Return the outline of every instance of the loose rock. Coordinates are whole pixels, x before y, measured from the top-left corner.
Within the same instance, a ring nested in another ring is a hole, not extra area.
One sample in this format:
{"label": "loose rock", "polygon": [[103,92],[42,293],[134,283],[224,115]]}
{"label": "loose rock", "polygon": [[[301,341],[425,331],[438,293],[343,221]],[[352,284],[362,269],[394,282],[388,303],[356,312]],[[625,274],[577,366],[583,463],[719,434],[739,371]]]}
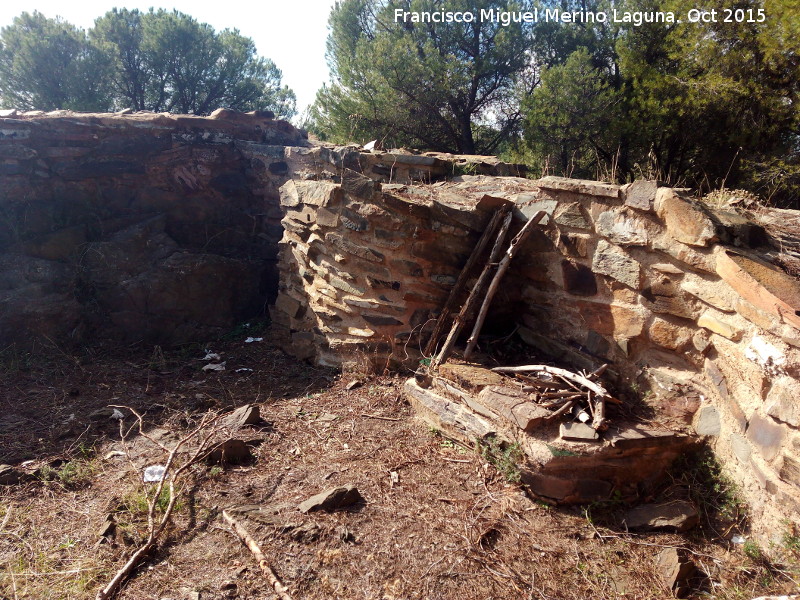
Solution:
{"label": "loose rock", "polygon": [[210,452],[206,460],[207,464],[238,464],[249,461],[253,458],[249,447],[244,441],[237,439],[230,439],[216,445]]}
{"label": "loose rock", "polygon": [[588,441],[598,441],[598,432],[587,424],[570,422],[571,423],[562,423],[560,427],[560,436],[563,440],[587,442]]}
{"label": "loose rock", "polygon": [[685,597],[690,588],[688,582],[689,578],[693,575],[696,569],[694,563],[687,559],[675,548],[666,548],[657,555],[656,560],[656,565],[659,575],[666,586],[674,593],[676,597]]}
{"label": "loose rock", "polygon": [[232,429],[237,429],[246,425],[253,425],[258,424],[261,420],[259,406],[248,404],[238,408],[233,412],[222,420],[222,423],[226,426]]}
{"label": "loose rock", "polygon": [[306,500],[298,505],[298,509],[304,513],[320,510],[331,511],[348,507],[364,499],[354,485],[350,484],[345,486],[328,489]]}
{"label": "loose rock", "polygon": [[632,509],[625,515],[625,522],[630,530],[648,530],[652,531],[663,530],[682,532],[686,531],[697,525],[699,518],[697,510],[691,503],[683,501],[678,501],[667,504],[643,504]]}
{"label": "loose rock", "polygon": [[0,465],[0,485],[13,485],[19,483],[24,474],[8,464]]}

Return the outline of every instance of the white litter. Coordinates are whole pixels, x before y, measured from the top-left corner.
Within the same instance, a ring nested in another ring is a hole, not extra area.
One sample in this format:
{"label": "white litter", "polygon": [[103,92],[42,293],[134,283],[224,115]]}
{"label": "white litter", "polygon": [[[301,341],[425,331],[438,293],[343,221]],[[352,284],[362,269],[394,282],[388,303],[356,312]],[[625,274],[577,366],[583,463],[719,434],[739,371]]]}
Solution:
{"label": "white litter", "polygon": [[252,373],[254,369],[250,368],[238,368],[234,371],[237,373]]}
{"label": "white litter", "polygon": [[202,371],[225,371],[226,362],[216,364],[212,363],[205,365],[202,369]]}
{"label": "white litter", "polygon": [[736,534],[731,537],[731,542],[735,544],[743,544],[746,542],[746,538],[744,536]]}
{"label": "white litter", "polygon": [[199,360],[206,361],[220,361],[221,359],[221,355],[217,353],[212,353],[211,351],[207,350],[206,351],[206,355],[201,359]]}
{"label": "white litter", "polygon": [[263,341],[263,337],[248,337],[243,341],[246,343],[261,342]]}
{"label": "white litter", "polygon": [[124,420],[125,416],[121,411],[115,408],[114,408],[111,415],[110,419],[120,420]]}
{"label": "white litter", "polygon": [[143,480],[145,483],[161,481],[164,477],[166,469],[163,465],[152,465],[145,468],[143,475]]}
{"label": "white litter", "polygon": [[585,423],[590,420],[590,416],[585,411],[581,411],[578,416],[578,419],[583,423]]}

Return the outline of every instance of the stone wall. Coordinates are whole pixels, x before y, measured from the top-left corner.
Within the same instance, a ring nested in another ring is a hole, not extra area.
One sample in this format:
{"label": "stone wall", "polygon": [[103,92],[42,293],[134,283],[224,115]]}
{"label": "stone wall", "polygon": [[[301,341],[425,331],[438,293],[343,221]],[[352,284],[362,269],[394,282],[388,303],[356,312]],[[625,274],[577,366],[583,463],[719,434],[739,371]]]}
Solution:
{"label": "stone wall", "polygon": [[289,181],[280,191],[285,210],[281,286],[274,312],[275,320],[290,330],[292,352],[326,365],[367,359],[378,365],[419,360],[426,327],[435,318],[493,207],[504,201],[515,204],[516,228],[539,209],[549,215],[514,261],[491,310],[496,320],[515,322],[520,338],[554,361],[590,370],[608,361],[619,386],[638,392],[653,411],[708,438],[753,507],[754,526],[763,534],[781,534],[780,520],[800,518],[800,407],[800,285],[787,271],[797,267],[797,244],[790,248],[792,227],[800,228],[795,213],[774,211],[747,214],[704,206],[678,191],[647,180],[624,186],[549,177],[539,180],[463,176],[429,186],[378,183],[346,169],[337,177],[326,172],[317,180]]}
{"label": "stone wall", "polygon": [[259,315],[277,293],[272,313],[275,329],[288,335],[287,347],[299,357],[330,365],[366,361],[381,368],[401,364],[414,367],[432,324],[493,209],[506,202],[514,206],[516,230],[539,209],[549,214],[515,259],[490,312],[487,327],[510,332],[556,363],[589,369],[607,361],[618,386],[635,390],[651,410],[708,438],[753,507],[755,526],[780,536],[783,518],[798,520],[800,477],[800,289],[795,275],[800,272],[800,222],[795,211],[733,211],[701,205],[678,191],[643,180],[625,187],[549,177],[536,181],[520,178],[521,168],[486,157],[365,151],[308,144],[300,131],[267,115],[220,111],[211,118],[161,115],[3,114],[0,120],[0,344],[28,344],[40,338],[62,343],[107,337],[128,342],[175,343],[218,335],[243,319]]}
{"label": "stone wall", "polygon": [[43,340],[65,343],[108,337],[127,342],[177,343],[217,335],[244,319],[265,314],[265,305],[274,297],[277,284],[276,257],[282,230],[277,190],[288,174],[284,147],[307,144],[302,135],[286,122],[274,121],[268,113],[241,114],[220,110],[210,118],[153,114],[86,115],[60,112],[20,114],[5,110],[0,127],[0,346],[14,342],[29,346]]}

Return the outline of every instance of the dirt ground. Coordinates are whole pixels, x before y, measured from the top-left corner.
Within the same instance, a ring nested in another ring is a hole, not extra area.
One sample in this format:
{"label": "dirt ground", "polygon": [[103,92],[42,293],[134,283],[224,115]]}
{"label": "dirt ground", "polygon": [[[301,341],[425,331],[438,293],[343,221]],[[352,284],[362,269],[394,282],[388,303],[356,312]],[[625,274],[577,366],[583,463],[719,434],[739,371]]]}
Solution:
{"label": "dirt ground", "polygon": [[[728,490],[710,495],[690,467],[675,472],[662,493],[678,487],[711,500],[703,504],[701,525],[687,534],[630,534],[618,525],[626,507],[612,502],[585,507],[554,507],[529,498],[475,451],[447,440],[415,418],[401,391],[404,374],[341,373],[301,364],[266,342],[244,343],[244,333],[209,346],[226,364],[226,371],[203,371],[205,348],[197,345],[166,353],[157,348],[28,355],[8,349],[0,355],[0,462],[18,466],[31,476],[17,484],[0,486],[0,599],[92,599],[147,536],[147,494],[155,484],[142,483],[142,466],[149,461],[163,465],[168,453],[155,448],[135,457],[137,430],[127,407],[121,429],[107,405],[128,406],[143,415],[144,430],[170,448],[196,426],[203,416],[247,404],[258,404],[263,422],[233,432],[212,423],[216,440],[231,436],[247,442],[253,456],[237,464],[194,464],[179,481],[174,517],[157,548],[132,575],[117,596],[123,599],[268,599],[276,597],[251,554],[221,518],[222,510],[245,506],[262,511],[234,513],[261,546],[269,563],[295,599],[527,599],[670,598],[654,559],[664,548],[680,547],[697,566],[690,597],[744,599],[797,590],[800,537],[789,535],[783,547],[767,549],[727,541],[735,527],[745,528],[741,515],[724,515]],[[295,505],[324,489],[353,483],[364,500],[344,510],[302,514]],[[185,444],[191,452],[206,430]],[[191,454],[178,453],[178,464]]]}

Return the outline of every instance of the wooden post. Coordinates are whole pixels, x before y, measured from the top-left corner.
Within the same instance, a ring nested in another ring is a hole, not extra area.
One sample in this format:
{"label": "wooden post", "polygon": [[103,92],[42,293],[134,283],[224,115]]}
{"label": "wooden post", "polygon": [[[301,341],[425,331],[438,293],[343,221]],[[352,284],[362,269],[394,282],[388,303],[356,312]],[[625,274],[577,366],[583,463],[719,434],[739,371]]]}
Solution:
{"label": "wooden post", "polygon": [[459,313],[455,318],[447,338],[440,352],[433,360],[431,366],[434,371],[439,365],[445,362],[451,353],[456,340],[468,317],[475,305],[481,290],[486,283],[492,268],[499,258],[502,251],[502,246],[510,226],[513,214],[509,211],[505,217],[499,231],[488,261]]}
{"label": "wooden post", "polygon": [[512,259],[518,249],[533,229],[533,226],[539,223],[547,214],[545,211],[539,211],[529,219],[517,235],[513,238],[504,258],[501,262],[489,287],[464,353],[464,358],[469,359],[477,343],[478,336],[485,320],[490,305],[502,278],[509,267]]}
{"label": "wooden post", "polygon": [[470,275],[475,265],[486,248],[490,239],[494,236],[503,218],[510,209],[508,205],[504,205],[495,211],[459,276],[449,295],[435,324],[433,331],[424,351],[424,356],[430,356],[434,353],[438,339],[441,335],[452,312],[454,304],[463,291]]}

